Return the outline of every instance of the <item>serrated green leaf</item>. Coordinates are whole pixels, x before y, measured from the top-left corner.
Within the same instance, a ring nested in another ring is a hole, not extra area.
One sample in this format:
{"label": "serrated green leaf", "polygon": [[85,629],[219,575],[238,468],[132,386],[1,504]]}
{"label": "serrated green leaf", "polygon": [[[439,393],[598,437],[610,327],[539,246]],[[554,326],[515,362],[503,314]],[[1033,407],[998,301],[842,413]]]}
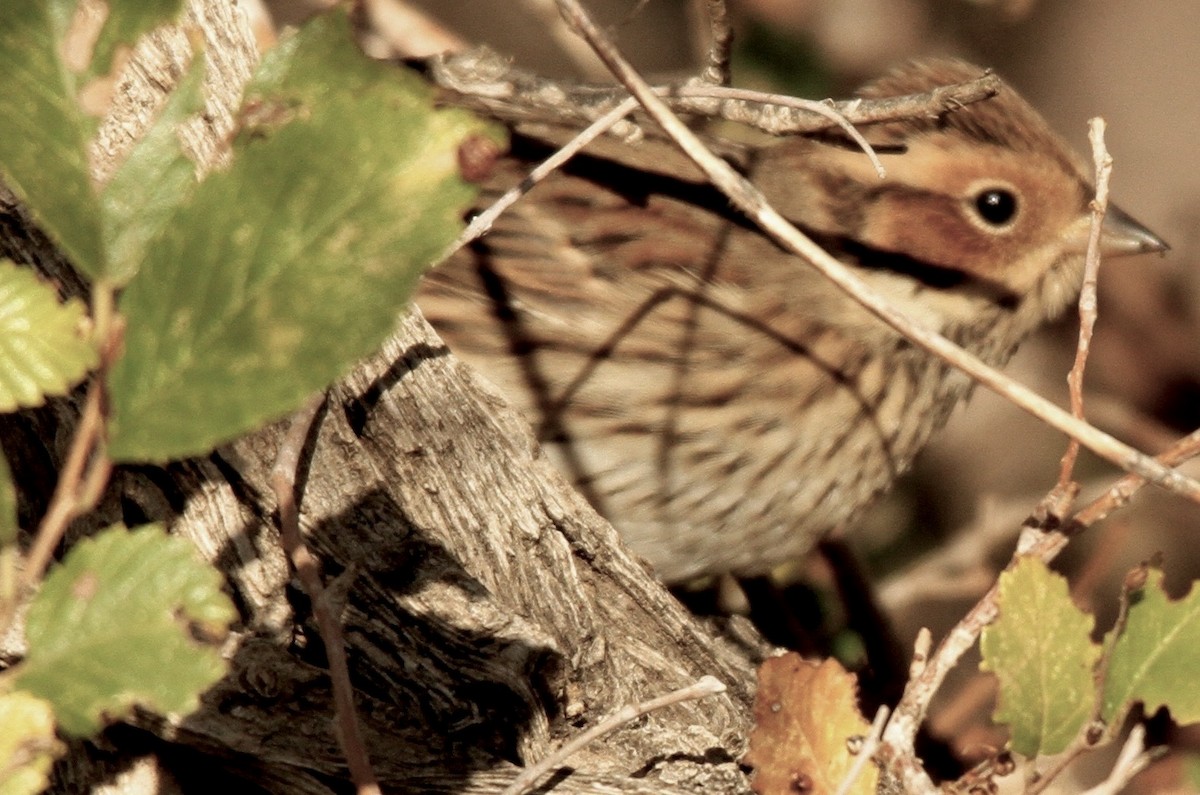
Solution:
{"label": "serrated green leaf", "polygon": [[458,177],[456,150],[464,136],[483,127],[464,113],[433,110],[429,88],[406,71],[366,59],[353,44],[344,13],[317,19],[269,54],[249,91],[233,165],[203,182],[154,246],[120,302],[128,321],[124,355],[112,371],[111,453],[117,460],[161,460],[200,453],[289,412],[379,345],[390,331],[417,277],[454,237],[473,190]]}
{"label": "serrated green leaf", "polygon": [[0,412],[41,405],[45,397],[64,394],[97,364],[97,352],[84,333],[85,307],[75,298],[62,304],[51,287],[39,281],[31,269],[20,267],[7,260],[0,260]]}
{"label": "serrated green leaf", "polygon": [[55,758],[62,753],[62,745],[56,738],[53,712],[49,703],[28,693],[18,692],[0,694],[0,795],[30,795],[44,791],[49,786],[49,774]]}
{"label": "serrated green leaf", "polygon": [[1000,576],[999,619],[984,629],[980,642],[983,659],[981,668],[996,674],[1000,687],[999,705],[994,718],[1010,726],[1012,749],[1028,757],[1062,752],[1090,717],[1096,699],[1092,672],[1100,649],[1089,639],[1095,620],[1072,604],[1066,581],[1037,560],[1028,557]]}
{"label": "serrated green leaf", "polygon": [[103,191],[104,233],[110,267],[107,275],[116,285],[124,284],[136,273],[151,242],[160,235],[178,208],[189,197],[196,184],[194,163],[184,154],[177,128],[186,118],[202,108],[201,86],[204,73],[203,55],[197,54],[188,70],[145,135],[137,143]]}
{"label": "serrated green leaf", "polygon": [[179,15],[183,5],[182,0],[107,0],[110,10],[95,45],[92,62],[88,71],[90,75],[102,75],[108,73],[112,65],[113,56],[118,46],[131,46],[141,36],[159,25],[167,23]]}
{"label": "serrated green leaf", "polygon": [[1132,595],[1123,633],[1113,642],[1103,687],[1103,718],[1111,725],[1121,721],[1132,703],[1142,702],[1150,713],[1165,705],[1176,722],[1184,724],[1200,721],[1200,688],[1196,688],[1197,654],[1200,649],[1200,591],[1194,582],[1186,597],[1172,602],[1162,588],[1163,572],[1158,569],[1149,569],[1146,586]]}
{"label": "serrated green leaf", "polygon": [[90,181],[85,147],[91,128],[75,100],[76,83],[59,56],[59,46],[65,31],[64,15],[73,4],[40,0],[4,0],[0,5],[0,125],[0,175],[25,203],[45,230],[83,273],[96,278],[104,269],[99,203]]}
{"label": "serrated green leaf", "polygon": [[17,503],[15,488],[12,478],[11,470],[2,451],[0,451],[0,550],[16,541],[18,532]]}
{"label": "serrated green leaf", "polygon": [[198,695],[225,674],[226,666],[215,646],[236,615],[233,606],[221,590],[221,574],[201,561],[188,542],[167,535],[160,527],[153,525],[130,531],[117,527],[78,543],[46,579],[29,610],[27,621],[28,654],[16,674],[16,685],[53,703],[62,730],[75,735],[90,735],[138,705],[163,713],[184,714],[198,705]]}

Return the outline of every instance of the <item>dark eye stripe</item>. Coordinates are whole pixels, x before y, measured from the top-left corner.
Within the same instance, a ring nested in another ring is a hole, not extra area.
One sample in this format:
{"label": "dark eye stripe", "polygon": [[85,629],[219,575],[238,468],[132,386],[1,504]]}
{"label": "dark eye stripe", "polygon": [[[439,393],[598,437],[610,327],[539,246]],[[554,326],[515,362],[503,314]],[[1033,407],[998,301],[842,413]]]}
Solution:
{"label": "dark eye stripe", "polygon": [[1020,302],[1021,296],[1001,282],[956,268],[922,260],[908,255],[876,248],[859,241],[844,237],[831,239],[809,234],[833,252],[840,250],[860,266],[871,270],[886,271],[905,275],[932,289],[973,292],[986,298],[997,306],[1008,309],[1015,308]]}

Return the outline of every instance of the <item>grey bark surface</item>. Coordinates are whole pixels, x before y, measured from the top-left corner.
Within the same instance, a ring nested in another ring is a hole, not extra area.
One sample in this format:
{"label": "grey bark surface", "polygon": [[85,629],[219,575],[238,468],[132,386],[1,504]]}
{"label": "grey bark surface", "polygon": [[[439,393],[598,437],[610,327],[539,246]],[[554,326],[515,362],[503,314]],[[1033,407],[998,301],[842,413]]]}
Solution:
{"label": "grey bark surface", "polygon": [[[373,763],[386,791],[492,792],[501,790],[517,769],[619,707],[713,675],[730,687],[726,694],[649,715],[569,760],[576,774],[555,777],[555,792],[739,792],[747,787],[736,761],[744,747],[753,683],[751,662],[765,651],[750,631],[743,647],[716,638],[683,610],[541,454],[529,430],[498,394],[453,357],[416,311],[409,311],[383,349],[331,389],[309,440],[297,488],[302,526],[324,565],[327,584],[343,615],[351,668]],[[293,585],[278,540],[268,479],[282,423],[195,460],[118,469],[100,509],[71,527],[74,538],[114,522],[164,521],[224,572],[243,620],[227,647],[231,673],[204,697],[201,711],[178,720],[141,714],[96,744],[76,744],[58,771],[57,790],[77,792],[112,782],[141,755],[157,766],[157,791],[200,791],[223,781],[267,792],[322,793],[348,791],[345,765],[334,738],[328,678],[306,598]],[[233,109],[256,56],[243,20],[229,2],[193,0],[182,29],[162,32],[138,52],[102,131],[92,166],[104,175],[146,124],[190,58],[187,29],[202,32],[208,61],[207,112],[187,137],[200,163],[215,163],[233,125]],[[24,527],[31,527],[43,512],[74,422],[75,404],[70,400],[0,418],[0,439],[17,475]],[[0,252],[38,268],[69,293],[84,287],[11,197],[0,196]],[[11,660],[20,645],[1,650]]]}

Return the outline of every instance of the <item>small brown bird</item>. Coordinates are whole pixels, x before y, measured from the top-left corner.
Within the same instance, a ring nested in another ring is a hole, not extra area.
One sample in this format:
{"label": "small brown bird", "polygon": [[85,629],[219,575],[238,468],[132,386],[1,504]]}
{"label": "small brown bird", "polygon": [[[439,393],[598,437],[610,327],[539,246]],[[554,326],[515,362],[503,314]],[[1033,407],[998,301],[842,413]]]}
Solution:
{"label": "small brown bird", "polygon": [[[685,158],[663,143],[635,147],[610,141],[530,192],[472,250],[461,252],[426,277],[416,302],[455,352],[476,366],[525,411],[545,446],[582,491],[668,583],[705,573],[755,574],[807,552],[825,533],[853,522],[897,477],[972,388],[969,379],[913,346],[856,305],[798,258],[785,254],[736,213]],[[1081,285],[1092,189],[1078,160],[1027,103],[1007,87],[997,97],[939,116],[864,128],[888,169],[881,181],[865,156],[839,134],[791,138],[749,149],[734,159],[780,211],[904,311],[993,364],[1005,363],[1022,339],[1075,300]],[[918,93],[980,76],[981,68],[940,59],[908,65],[867,86],[859,95],[874,98]],[[1102,244],[1106,256],[1165,250],[1165,243],[1124,214],[1110,210]],[[520,132],[480,206],[517,181],[552,148]]]}

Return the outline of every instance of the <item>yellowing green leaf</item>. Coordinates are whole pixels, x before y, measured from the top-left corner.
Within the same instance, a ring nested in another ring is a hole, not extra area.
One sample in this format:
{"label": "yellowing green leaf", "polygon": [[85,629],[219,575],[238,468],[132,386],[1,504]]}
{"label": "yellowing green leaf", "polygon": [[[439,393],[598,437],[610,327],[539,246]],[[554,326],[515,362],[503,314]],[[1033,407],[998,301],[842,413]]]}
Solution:
{"label": "yellowing green leaf", "polygon": [[18,266],[7,260],[0,260],[0,412],[41,405],[46,397],[64,394],[98,363],[96,350],[84,333],[84,306],[78,299],[60,303],[54,290],[38,280],[32,270]]}
{"label": "yellowing green leaf", "polygon": [[1089,639],[1095,620],[1072,604],[1065,579],[1034,558],[1024,558],[1000,577],[999,618],[984,630],[980,642],[983,659],[982,668],[996,674],[1000,685],[999,705],[994,718],[1010,726],[1012,749],[1029,757],[1062,752],[1089,719],[1096,700],[1093,671],[1100,649]]}
{"label": "yellowing green leaf", "polygon": [[[182,6],[181,0],[106,0],[106,18],[78,16],[76,0],[3,0],[0,9],[0,175],[29,208],[44,229],[82,273],[94,279],[105,274],[109,263],[103,237],[113,237],[114,222],[107,221],[89,174],[87,150],[95,125],[93,119],[97,93],[88,90],[91,78],[109,71],[118,47],[131,47],[140,35],[177,15]],[[172,182],[145,183],[133,198],[150,192],[161,199],[176,187]],[[79,24],[82,19],[94,19],[100,28],[84,34],[88,24]],[[114,82],[108,78],[103,84],[110,90]],[[142,208],[155,210],[153,205],[143,204]]]}
{"label": "yellowing green leaf", "polygon": [[32,795],[46,789],[49,783],[49,775],[54,759],[63,751],[62,744],[56,739],[53,710],[47,702],[28,693],[18,691],[0,694],[0,795]]}
{"label": "yellowing green leaf", "polygon": [[1162,588],[1163,571],[1150,568],[1145,586],[1132,594],[1123,633],[1112,644],[1104,685],[1102,717],[1111,725],[1120,721],[1133,703],[1142,701],[1147,712],[1154,712],[1161,706],[1167,707],[1175,721],[1184,724],[1200,721],[1200,689],[1196,686],[1200,645],[1200,591],[1194,582],[1187,596],[1177,601],[1170,600]]}
{"label": "yellowing green leaf", "polygon": [[457,150],[464,137],[483,128],[464,113],[435,110],[428,86],[404,70],[367,59],[355,46],[344,13],[317,19],[269,53],[248,92],[232,166],[205,179],[171,221],[120,299],[128,321],[124,354],[111,373],[112,416],[110,453],[119,460],[160,460],[198,454],[289,412],[377,347],[392,329],[417,277],[456,235],[473,190],[458,177]]}
{"label": "yellowing green leaf", "polygon": [[221,574],[200,560],[188,542],[166,535],[160,527],[153,525],[131,531],[115,527],[77,544],[46,579],[29,610],[27,620],[28,654],[16,673],[16,685],[51,702],[62,730],[81,736],[97,732],[105,721],[117,719],[137,704],[162,713],[188,713],[196,707],[199,694],[225,674],[226,665],[215,647],[236,615],[233,606],[221,590]]}
{"label": "yellowing green leaf", "polygon": [[60,59],[60,48],[74,3],[43,0],[3,0],[0,4],[0,176],[29,207],[42,226],[81,271],[93,278],[103,272],[104,259],[101,241],[99,204],[89,179],[85,145],[92,129],[75,100],[76,80]]}
{"label": "yellowing green leaf", "polygon": [[123,284],[133,276],[145,255],[146,249],[163,231],[180,205],[189,197],[196,184],[194,164],[184,153],[178,133],[179,125],[202,107],[201,84],[204,72],[202,55],[198,54],[153,123],[103,189],[104,233],[109,265],[108,277],[117,284]]}

